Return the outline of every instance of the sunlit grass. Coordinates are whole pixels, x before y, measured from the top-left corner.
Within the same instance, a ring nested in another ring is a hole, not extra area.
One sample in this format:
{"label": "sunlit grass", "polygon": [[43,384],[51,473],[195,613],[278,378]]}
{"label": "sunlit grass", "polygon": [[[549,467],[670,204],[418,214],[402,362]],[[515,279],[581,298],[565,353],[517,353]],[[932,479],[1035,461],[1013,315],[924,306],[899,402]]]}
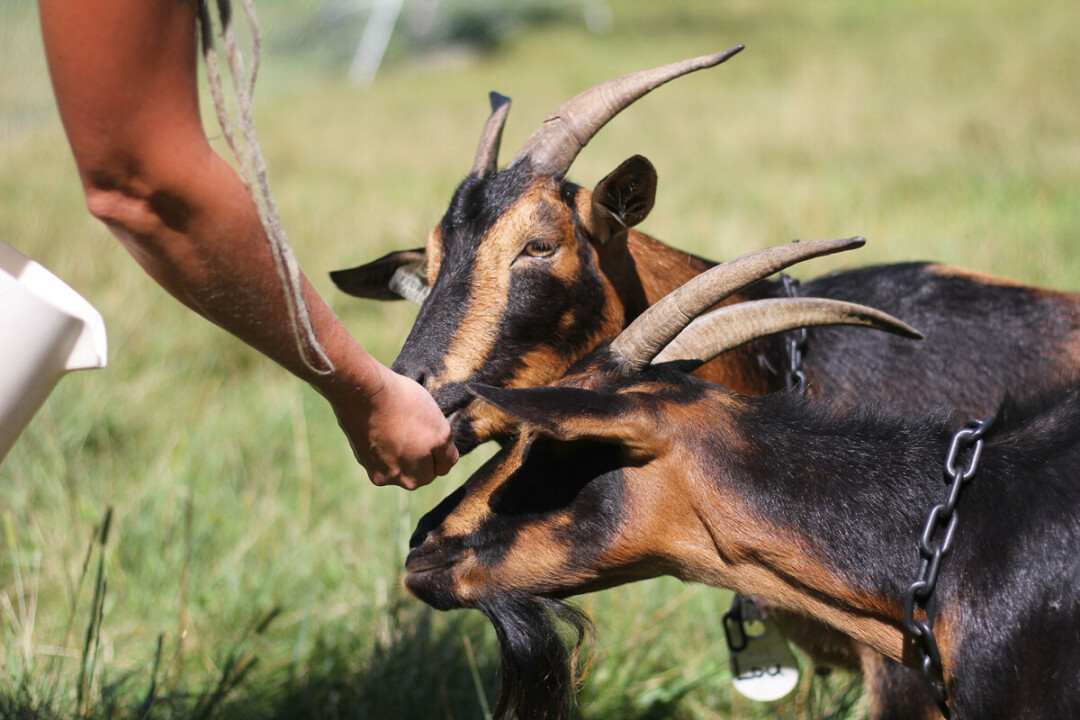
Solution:
{"label": "sunlit grass", "polygon": [[[870,240],[859,256],[818,262],[803,275],[849,264],[932,258],[1057,288],[1080,289],[1080,131],[1079,5],[1074,2],[709,2],[611,2],[616,24],[610,35],[590,35],[573,5],[560,5],[559,20],[514,33],[498,49],[467,62],[440,63],[392,45],[387,66],[370,89],[356,89],[343,79],[344,31],[320,37],[316,15],[284,2],[260,2],[268,43],[255,116],[287,230],[305,270],[367,348],[389,364],[403,341],[416,310],[406,304],[366,304],[335,293],[325,273],[401,248],[420,246],[470,163],[493,88],[515,99],[503,143],[504,162],[550,110],[591,84],[640,68],[745,43],[749,49],[728,64],[678,81],[640,101],[590,143],[569,175],[591,186],[628,156],[640,152],[656,163],[660,177],[656,208],[642,229],[679,246],[717,259],[792,239],[863,234]],[[0,4],[0,238],[47,265],[100,308],[109,327],[110,368],[67,377],[0,468],[0,509],[11,530],[0,543],[0,705],[68,716],[74,711],[94,588],[93,568],[79,581],[88,550],[104,560],[105,592],[89,697],[101,716],[135,717],[153,687],[152,718],[205,710],[207,717],[480,717],[497,689],[495,642],[479,614],[430,614],[399,587],[406,539],[419,516],[479,465],[483,454],[465,459],[451,477],[414,494],[370,487],[318,395],[164,295],[85,210],[69,151],[51,103],[31,2]],[[662,579],[583,598],[599,629],[599,659],[581,697],[588,718],[822,717],[835,710],[849,679],[807,680],[794,700],[764,709],[731,695],[720,624],[727,595]],[[109,543],[92,546],[91,537],[109,507],[114,509]]]}

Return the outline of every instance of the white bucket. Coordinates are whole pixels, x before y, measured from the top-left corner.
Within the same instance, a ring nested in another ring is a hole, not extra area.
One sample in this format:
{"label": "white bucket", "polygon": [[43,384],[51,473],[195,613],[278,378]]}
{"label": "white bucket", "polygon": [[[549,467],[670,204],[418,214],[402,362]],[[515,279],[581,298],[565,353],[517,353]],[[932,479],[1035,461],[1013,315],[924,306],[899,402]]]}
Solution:
{"label": "white bucket", "polygon": [[106,332],[102,316],[86,300],[40,265],[0,241],[0,462],[4,458],[17,438],[63,375],[68,371],[104,367],[107,360]]}

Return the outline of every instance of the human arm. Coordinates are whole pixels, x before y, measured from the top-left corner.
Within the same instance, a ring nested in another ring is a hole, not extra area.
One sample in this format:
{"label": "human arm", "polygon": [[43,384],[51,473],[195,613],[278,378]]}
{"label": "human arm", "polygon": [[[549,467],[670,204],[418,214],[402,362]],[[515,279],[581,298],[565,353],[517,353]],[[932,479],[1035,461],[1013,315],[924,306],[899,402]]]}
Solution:
{"label": "human arm", "polygon": [[236,173],[211,149],[202,126],[197,99],[196,0],[99,0],[93,3],[73,3],[66,0],[40,0],[39,7],[47,57],[61,118],[71,144],[89,208],[157,282],[187,306],[270,357],[317,389],[330,403],[357,456],[376,485],[395,484],[412,489],[448,472],[457,457],[447,422],[424,388],[382,366],[358,345],[304,277],[301,285],[315,335],[335,369],[327,375],[318,372],[301,356],[274,261],[253,201]]}

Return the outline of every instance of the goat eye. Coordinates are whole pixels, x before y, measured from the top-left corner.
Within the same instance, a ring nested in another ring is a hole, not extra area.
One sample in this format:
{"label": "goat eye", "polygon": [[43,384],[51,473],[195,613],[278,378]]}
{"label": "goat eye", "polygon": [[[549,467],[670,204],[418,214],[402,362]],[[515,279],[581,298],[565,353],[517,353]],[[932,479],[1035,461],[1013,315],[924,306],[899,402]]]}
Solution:
{"label": "goat eye", "polygon": [[524,250],[525,254],[532,257],[542,258],[552,256],[557,248],[554,241],[547,239],[536,239],[527,243]]}

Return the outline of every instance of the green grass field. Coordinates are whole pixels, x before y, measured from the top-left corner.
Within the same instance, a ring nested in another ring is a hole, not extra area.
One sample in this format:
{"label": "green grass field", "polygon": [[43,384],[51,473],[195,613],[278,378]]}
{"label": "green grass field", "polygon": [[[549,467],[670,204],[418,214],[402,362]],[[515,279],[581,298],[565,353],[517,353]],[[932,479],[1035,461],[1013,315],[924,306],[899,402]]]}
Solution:
{"label": "green grass field", "polygon": [[[865,235],[870,243],[858,256],[816,262],[803,275],[847,264],[936,259],[1055,288],[1080,289],[1080,5],[1074,1],[985,0],[786,3],[775,0],[612,0],[614,26],[608,34],[590,34],[575,3],[536,2],[482,52],[424,54],[396,39],[372,88],[351,87],[344,75],[360,27],[330,21],[311,3],[260,2],[267,40],[255,116],[283,219],[303,268],[364,345],[390,364],[413,322],[414,306],[356,301],[334,291],[326,272],[421,244],[469,166],[493,88],[515,99],[503,143],[505,161],[551,109],[586,87],[616,75],[744,43],[749,49],[726,65],[680,80],[645,98],[610,124],[580,156],[569,177],[590,186],[632,153],[646,154],[660,171],[656,209],[641,229],[682,248],[719,259],[789,239]],[[66,377],[0,468],[0,717],[233,718],[484,718],[493,705],[499,667],[494,635],[478,612],[433,613],[402,591],[405,543],[418,517],[465,478],[491,450],[481,449],[433,486],[414,493],[370,487],[322,400],[296,379],[168,298],[85,210],[73,162],[52,103],[32,1],[0,0],[0,238],[46,265],[99,308],[109,328],[110,367]],[[578,599],[598,626],[597,662],[580,695],[582,718],[861,718],[866,707],[845,701],[851,677],[805,678],[786,702],[761,707],[732,695],[720,623],[728,594],[660,579]],[[500,7],[493,1],[454,4],[476,13]],[[98,529],[111,509],[110,531],[104,545]]]}

